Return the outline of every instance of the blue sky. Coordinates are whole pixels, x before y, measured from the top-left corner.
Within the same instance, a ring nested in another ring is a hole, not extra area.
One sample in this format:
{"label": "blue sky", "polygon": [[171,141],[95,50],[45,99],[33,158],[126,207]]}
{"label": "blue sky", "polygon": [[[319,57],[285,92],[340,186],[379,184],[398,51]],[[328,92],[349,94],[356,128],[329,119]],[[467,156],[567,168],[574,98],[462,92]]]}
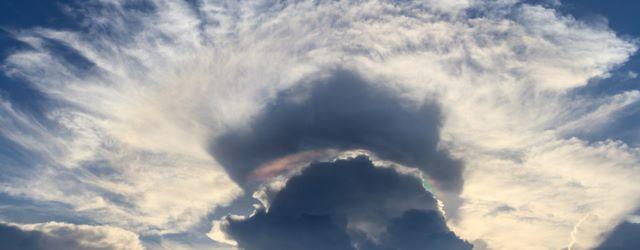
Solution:
{"label": "blue sky", "polygon": [[[308,249],[324,248],[347,249],[412,249],[413,245],[397,245],[427,236],[410,234],[405,219],[415,215],[425,233],[443,242],[442,249],[637,249],[640,199],[640,59],[640,19],[636,18],[640,3],[629,0],[493,1],[441,0],[411,1],[190,1],[156,0],[79,1],[9,0],[0,4],[0,244],[16,244],[5,239],[23,237],[37,249],[73,248],[82,249],[267,249],[298,244],[290,235],[326,242],[323,237],[335,237],[336,245],[315,244]],[[358,203],[321,192],[323,183],[336,183],[347,195],[369,189],[373,195]],[[416,190],[402,183],[385,189],[396,196],[380,191],[375,184],[399,180],[433,183],[433,190]],[[413,199],[407,192],[433,198],[387,207],[380,200]],[[271,235],[272,241],[259,240],[255,234]],[[376,208],[387,217],[367,214]],[[321,205],[306,197],[324,197]],[[332,171],[336,174],[325,175],[320,165]],[[334,164],[344,166],[344,172],[331,168]],[[352,178],[352,183],[330,177]],[[288,226],[271,223],[285,220]],[[102,241],[87,241],[93,235]],[[417,245],[432,244],[415,240]]]}

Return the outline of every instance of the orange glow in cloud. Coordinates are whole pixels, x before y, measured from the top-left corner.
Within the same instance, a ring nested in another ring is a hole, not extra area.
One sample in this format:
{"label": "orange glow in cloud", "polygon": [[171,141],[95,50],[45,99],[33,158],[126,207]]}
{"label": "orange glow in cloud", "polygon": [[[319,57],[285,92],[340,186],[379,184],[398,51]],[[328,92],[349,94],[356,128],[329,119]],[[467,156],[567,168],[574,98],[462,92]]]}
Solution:
{"label": "orange glow in cloud", "polygon": [[284,172],[301,168],[316,160],[329,158],[337,155],[338,151],[331,149],[325,149],[321,150],[313,150],[303,151],[295,154],[282,157],[261,165],[249,175],[248,180],[265,180],[283,173]]}

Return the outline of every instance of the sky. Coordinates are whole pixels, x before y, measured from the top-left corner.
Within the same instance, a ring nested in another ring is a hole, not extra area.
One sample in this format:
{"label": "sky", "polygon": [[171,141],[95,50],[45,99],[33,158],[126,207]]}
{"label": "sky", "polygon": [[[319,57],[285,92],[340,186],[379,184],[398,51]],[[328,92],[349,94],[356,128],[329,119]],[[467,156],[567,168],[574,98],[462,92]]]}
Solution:
{"label": "sky", "polygon": [[629,0],[342,0],[240,0],[7,0],[0,4],[0,249],[236,249],[259,250],[288,249],[407,250],[422,249],[640,249],[640,109],[640,2]]}

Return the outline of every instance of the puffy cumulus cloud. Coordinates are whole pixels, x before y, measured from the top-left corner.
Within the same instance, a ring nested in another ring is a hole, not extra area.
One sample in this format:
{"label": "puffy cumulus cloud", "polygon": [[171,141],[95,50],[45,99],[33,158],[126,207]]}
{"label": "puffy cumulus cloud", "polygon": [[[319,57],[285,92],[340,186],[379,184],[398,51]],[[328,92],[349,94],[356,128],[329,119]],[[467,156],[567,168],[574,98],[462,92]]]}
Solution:
{"label": "puffy cumulus cloud", "polygon": [[[2,63],[5,74],[23,79],[57,105],[43,107],[46,122],[18,109],[6,99],[0,107],[0,135],[11,150],[0,150],[3,169],[1,191],[17,196],[63,203],[101,223],[116,224],[142,233],[186,231],[213,209],[231,201],[242,189],[227,176],[230,166],[221,166],[208,152],[217,139],[239,128],[248,128],[279,101],[280,93],[323,82],[304,79],[332,79],[325,76],[339,68],[354,72],[368,83],[386,86],[381,89],[417,107],[437,102],[442,116],[438,147],[466,162],[461,195],[464,201],[456,218],[447,222],[462,238],[484,242],[488,248],[595,248],[605,234],[638,205],[638,149],[617,141],[576,139],[592,132],[594,127],[606,128],[619,117],[619,111],[638,103],[636,90],[597,98],[574,94],[575,88],[584,88],[589,78],[602,77],[634,53],[638,45],[620,38],[605,26],[588,24],[545,7],[508,0],[502,1],[207,1],[148,0],[143,8],[131,8],[133,0],[94,1],[79,12],[85,17],[80,31],[41,28],[11,31],[14,38],[28,45],[29,49],[12,52]],[[295,165],[317,156],[309,153],[279,163]],[[377,146],[374,142],[357,146]]]}
{"label": "puffy cumulus cloud", "polygon": [[398,98],[402,93],[387,89],[381,84],[372,84],[351,72],[338,69],[325,79],[316,80],[279,93],[277,98],[266,106],[261,114],[253,120],[248,128],[242,127],[229,131],[217,138],[212,147],[212,153],[236,180],[244,182],[253,175],[264,175],[294,164],[289,160],[276,160],[297,153],[297,157],[316,159],[321,156],[307,151],[332,149],[338,151],[361,149],[373,152],[380,158],[409,166],[420,168],[430,176],[442,190],[460,192],[462,185],[462,163],[451,158],[446,151],[437,148],[441,123],[441,115],[439,107],[435,104],[427,101],[417,104]]}
{"label": "puffy cumulus cloud", "polygon": [[325,163],[313,163],[299,174],[289,179],[283,189],[278,192],[270,202],[268,210],[261,208],[249,217],[245,218],[230,217],[215,224],[210,234],[212,238],[234,244],[228,237],[232,237],[240,248],[249,250],[264,249],[471,249],[473,245],[461,239],[448,229],[443,217],[437,209],[437,203],[433,196],[423,188],[421,180],[411,175],[403,175],[390,168],[375,167],[366,156]]}
{"label": "puffy cumulus cloud", "polygon": [[144,248],[139,239],[137,234],[119,228],[107,226],[92,226],[53,222],[37,224],[10,224],[0,223],[0,243],[3,249],[14,250],[22,249],[37,250],[61,250],[65,249],[74,250],[142,250]]}

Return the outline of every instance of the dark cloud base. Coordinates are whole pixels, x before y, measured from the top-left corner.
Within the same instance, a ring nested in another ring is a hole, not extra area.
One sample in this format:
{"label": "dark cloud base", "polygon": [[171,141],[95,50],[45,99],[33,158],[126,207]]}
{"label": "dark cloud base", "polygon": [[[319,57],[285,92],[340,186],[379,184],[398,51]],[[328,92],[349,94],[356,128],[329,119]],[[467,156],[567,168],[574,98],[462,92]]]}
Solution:
{"label": "dark cloud base", "polygon": [[613,230],[603,242],[595,249],[598,250],[636,250],[640,249],[640,224],[632,223],[628,222],[624,222],[617,226]]}
{"label": "dark cloud base", "polygon": [[357,249],[364,250],[471,249],[472,245],[456,236],[446,225],[443,217],[437,209],[437,203],[433,196],[423,188],[420,180],[413,176],[399,174],[394,169],[375,167],[367,157],[361,156],[353,159],[339,160],[332,163],[313,163],[300,174],[291,178],[283,189],[274,196],[268,209],[260,209],[252,216],[246,219],[228,219],[224,230],[239,243],[239,247],[247,250],[300,249],[311,250],[340,249],[349,250]]}
{"label": "dark cloud base", "polygon": [[38,231],[26,231],[14,226],[3,224],[0,223],[0,249],[7,250],[65,250],[82,249],[76,240],[69,238],[56,237],[48,235]]}
{"label": "dark cloud base", "polygon": [[449,157],[448,153],[438,149],[439,135],[442,119],[438,104],[428,102],[420,106],[406,101],[398,97],[401,93],[366,81],[354,73],[338,69],[328,78],[301,84],[297,87],[284,91],[246,128],[233,130],[215,139],[210,149],[211,154],[222,164],[233,179],[241,185],[245,183],[248,175],[260,165],[285,156],[309,150],[328,149],[348,150],[353,149],[364,149],[375,153],[378,157],[412,167],[418,167],[429,175],[442,190],[457,192],[461,191],[463,163]]}

